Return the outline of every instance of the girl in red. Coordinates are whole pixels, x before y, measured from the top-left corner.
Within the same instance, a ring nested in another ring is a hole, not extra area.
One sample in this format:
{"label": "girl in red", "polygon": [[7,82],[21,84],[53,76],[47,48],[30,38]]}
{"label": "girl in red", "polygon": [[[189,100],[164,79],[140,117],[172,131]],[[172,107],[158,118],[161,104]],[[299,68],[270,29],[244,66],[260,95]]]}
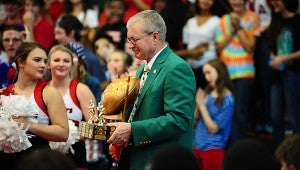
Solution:
{"label": "girl in red", "polygon": [[[24,117],[19,117],[14,120],[25,127],[29,126],[27,134],[33,136],[28,140],[31,142],[32,146],[23,151],[11,153],[0,152],[0,164],[8,170],[12,170],[17,166],[19,161],[30,152],[33,151],[37,152],[42,148],[46,148],[50,149],[48,145],[49,141],[64,142],[68,139],[68,125],[65,105],[64,105],[62,97],[56,89],[46,84],[42,79],[45,72],[48,59],[45,49],[39,44],[31,42],[23,42],[17,51],[15,57],[12,61],[15,62],[17,69],[17,78],[15,82],[5,89],[0,89],[0,94],[3,95],[13,97],[13,95],[24,96],[36,109],[38,114],[36,120],[32,121]],[[2,151],[4,147],[0,147]]]}

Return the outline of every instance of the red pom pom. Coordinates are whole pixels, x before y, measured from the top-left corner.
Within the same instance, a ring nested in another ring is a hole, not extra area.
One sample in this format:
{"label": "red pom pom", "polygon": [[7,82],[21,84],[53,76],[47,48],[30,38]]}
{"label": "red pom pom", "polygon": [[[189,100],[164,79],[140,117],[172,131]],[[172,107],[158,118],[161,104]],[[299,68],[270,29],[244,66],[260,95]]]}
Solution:
{"label": "red pom pom", "polygon": [[109,148],[109,153],[114,160],[119,160],[120,155],[121,151],[122,145],[110,145]]}

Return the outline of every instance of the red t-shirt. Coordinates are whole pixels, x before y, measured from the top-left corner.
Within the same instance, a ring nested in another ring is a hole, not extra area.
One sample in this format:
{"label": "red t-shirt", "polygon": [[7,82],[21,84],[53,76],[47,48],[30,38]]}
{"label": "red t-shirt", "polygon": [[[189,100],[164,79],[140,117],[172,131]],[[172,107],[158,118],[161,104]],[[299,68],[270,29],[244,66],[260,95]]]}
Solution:
{"label": "red t-shirt", "polygon": [[42,15],[42,18],[40,22],[33,26],[33,34],[36,42],[43,46],[48,50],[53,46],[55,42],[54,35],[54,26],[46,19],[44,15]]}

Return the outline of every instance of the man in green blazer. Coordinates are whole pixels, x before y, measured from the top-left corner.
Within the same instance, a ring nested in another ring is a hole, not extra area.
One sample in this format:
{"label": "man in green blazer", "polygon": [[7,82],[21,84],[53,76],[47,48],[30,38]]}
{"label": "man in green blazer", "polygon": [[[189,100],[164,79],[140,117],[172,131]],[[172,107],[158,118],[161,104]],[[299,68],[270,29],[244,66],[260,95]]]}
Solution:
{"label": "man in green blazer", "polygon": [[160,15],[155,11],[151,10],[145,10],[130,18],[127,24],[127,42],[137,58],[143,60],[147,60],[147,66],[151,69],[146,77],[142,76],[145,65],[141,66],[137,72],[136,76],[142,78],[146,78],[144,85],[141,89],[136,104],[128,112],[129,121],[125,122],[111,123],[117,128],[108,140],[110,144],[129,145],[123,148],[120,162],[125,158],[129,159],[129,167],[123,167],[118,169],[143,170],[146,163],[150,161],[156,152],[166,146],[173,144],[178,144],[187,147],[192,151],[193,145],[194,100],[195,96],[195,77],[189,65],[172,51],[165,40],[166,36],[166,26],[164,21]]}

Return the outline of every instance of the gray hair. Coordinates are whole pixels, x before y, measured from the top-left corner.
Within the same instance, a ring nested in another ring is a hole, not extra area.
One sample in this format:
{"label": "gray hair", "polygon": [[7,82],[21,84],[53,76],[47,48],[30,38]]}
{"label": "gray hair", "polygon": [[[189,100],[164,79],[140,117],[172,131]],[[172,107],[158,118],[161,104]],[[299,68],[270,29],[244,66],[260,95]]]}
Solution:
{"label": "gray hair", "polygon": [[142,26],[144,31],[148,33],[155,32],[153,31],[158,31],[160,35],[160,39],[164,41],[165,41],[166,37],[166,31],[167,33],[166,25],[163,19],[160,15],[159,13],[154,10],[146,10],[142,11],[130,18],[127,23],[127,29],[133,25],[138,23],[139,24]]}

